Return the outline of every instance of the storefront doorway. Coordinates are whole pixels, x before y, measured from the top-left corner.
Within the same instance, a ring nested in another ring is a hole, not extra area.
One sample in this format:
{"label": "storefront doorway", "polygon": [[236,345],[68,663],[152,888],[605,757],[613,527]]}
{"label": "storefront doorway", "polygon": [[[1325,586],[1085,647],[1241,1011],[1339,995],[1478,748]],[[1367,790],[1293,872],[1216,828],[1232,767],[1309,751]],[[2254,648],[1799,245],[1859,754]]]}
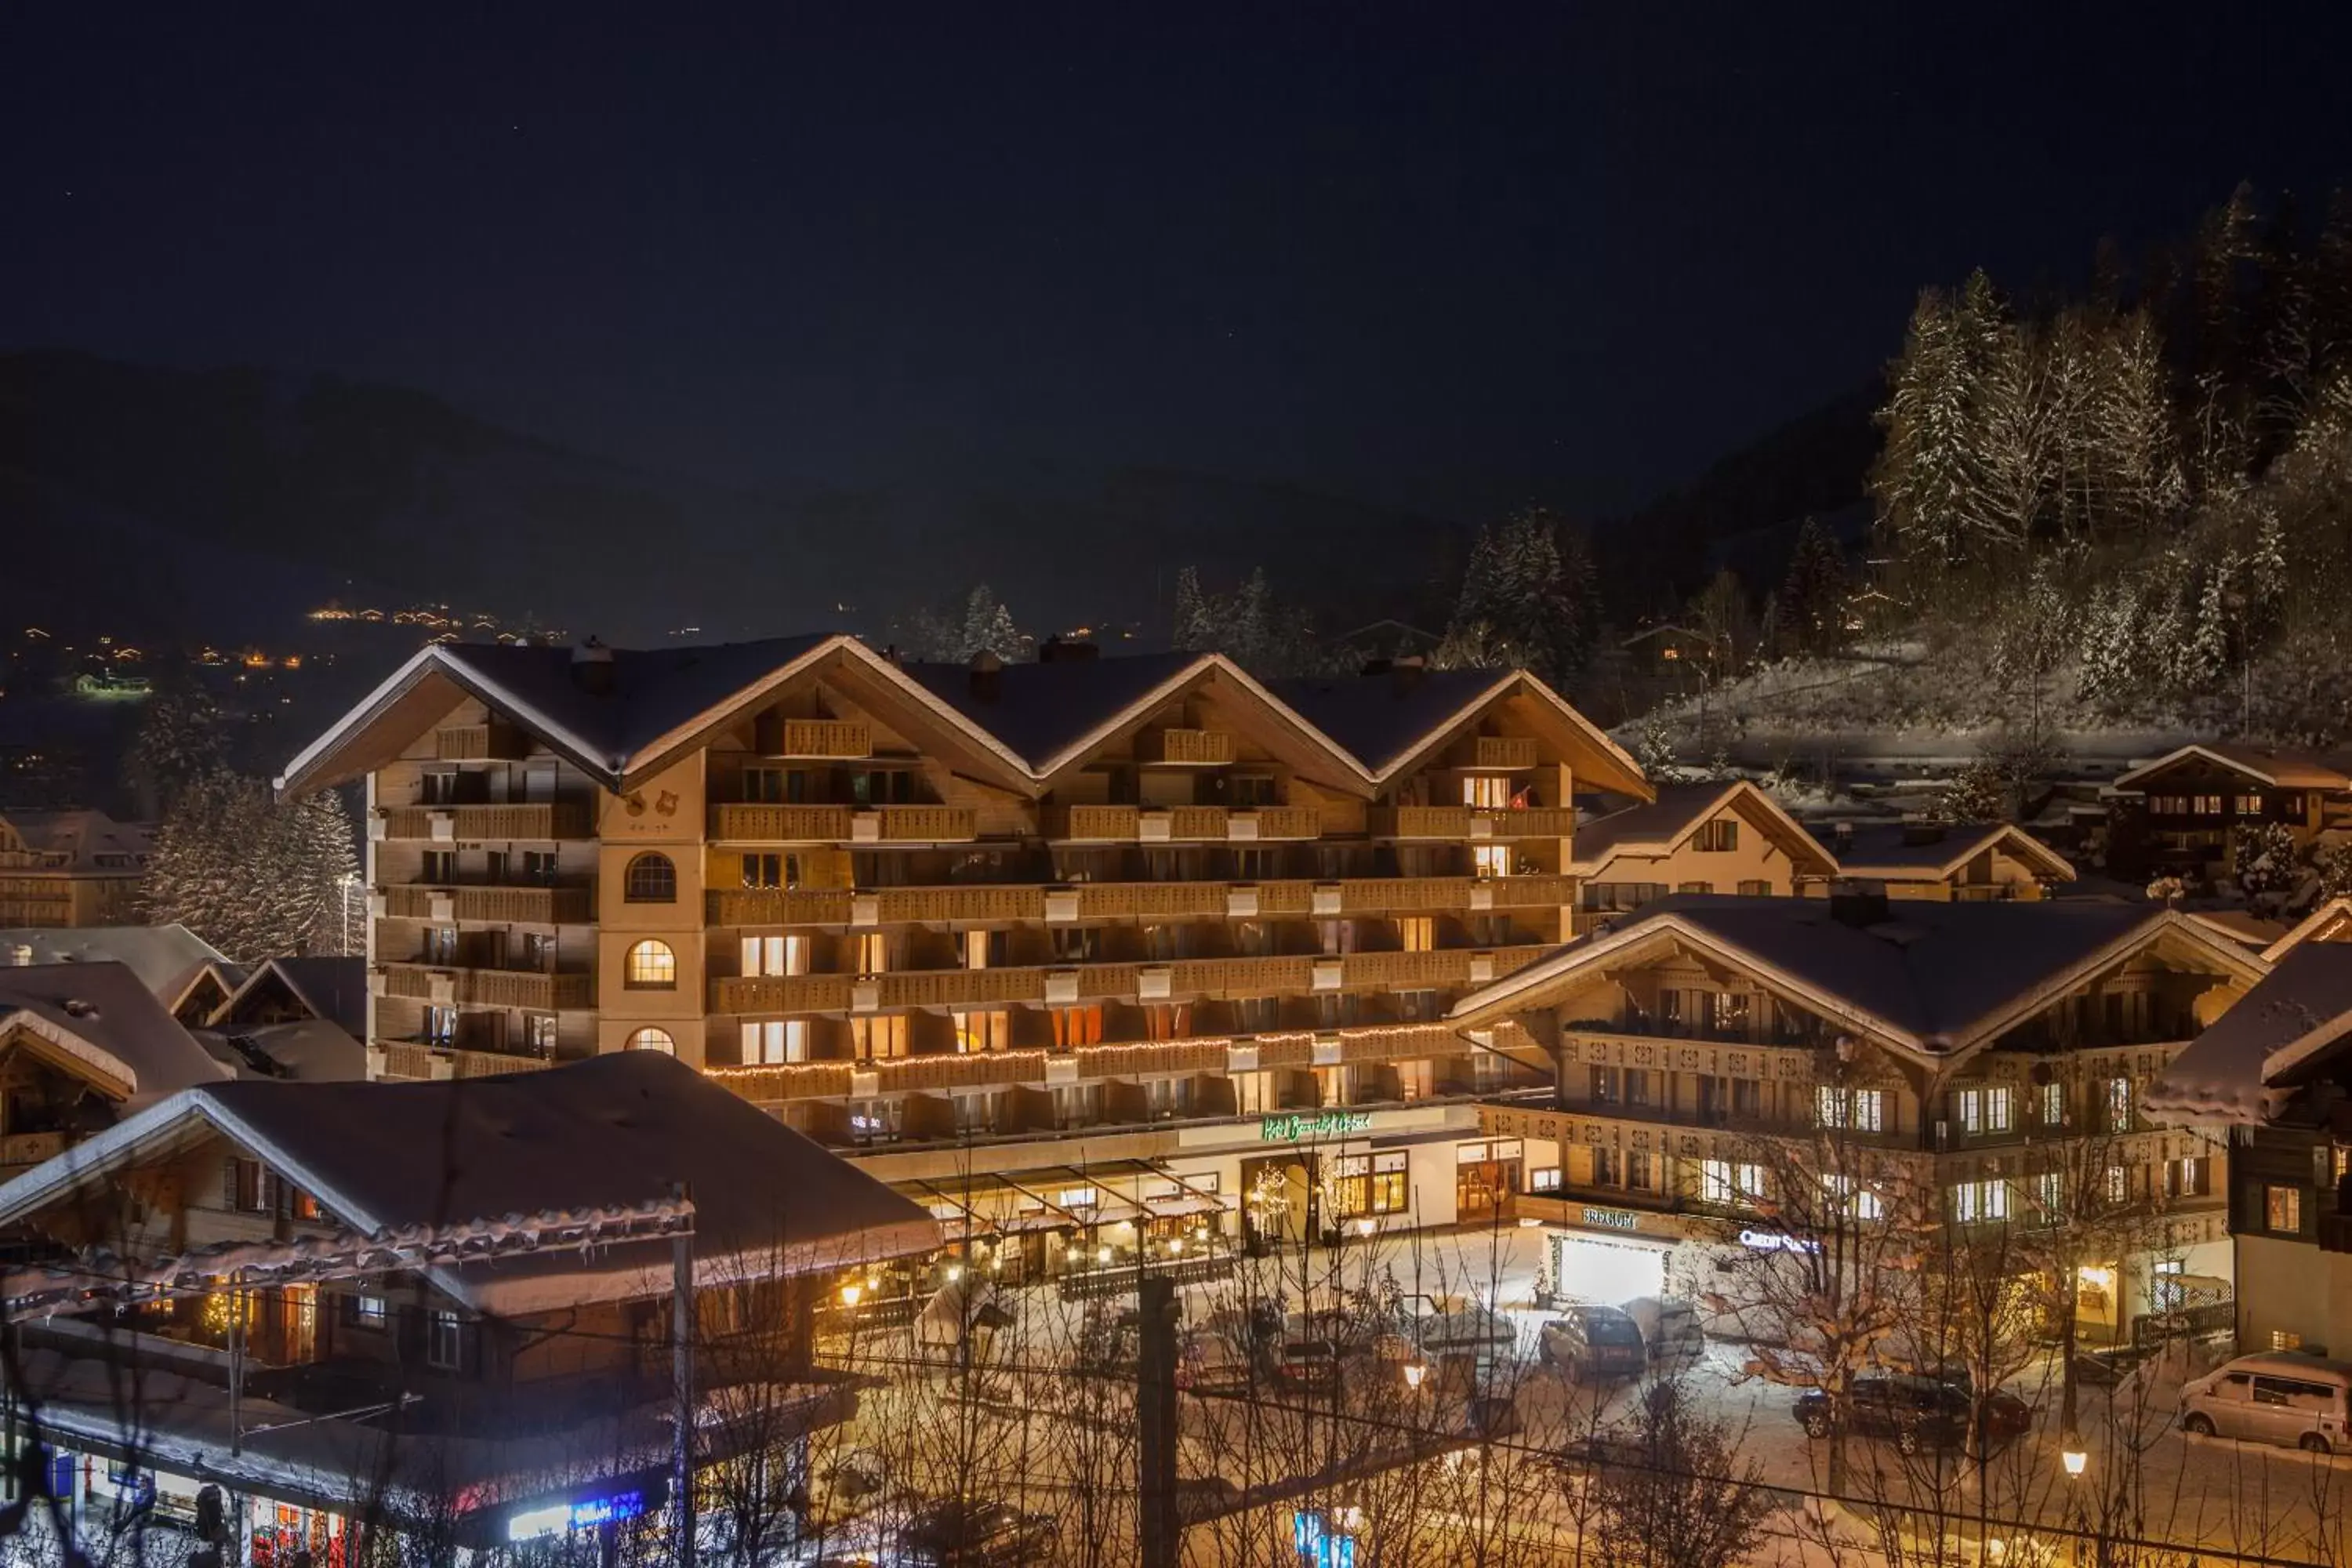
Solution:
{"label": "storefront doorway", "polygon": [[1510,1217],[1513,1199],[1522,1180],[1523,1147],[1519,1139],[1463,1143],[1457,1148],[1456,1218],[1464,1224]]}
{"label": "storefront doorway", "polygon": [[1242,1161],[1243,1220],[1246,1243],[1253,1255],[1261,1255],[1316,1234],[1321,1220],[1309,1155],[1288,1154]]}

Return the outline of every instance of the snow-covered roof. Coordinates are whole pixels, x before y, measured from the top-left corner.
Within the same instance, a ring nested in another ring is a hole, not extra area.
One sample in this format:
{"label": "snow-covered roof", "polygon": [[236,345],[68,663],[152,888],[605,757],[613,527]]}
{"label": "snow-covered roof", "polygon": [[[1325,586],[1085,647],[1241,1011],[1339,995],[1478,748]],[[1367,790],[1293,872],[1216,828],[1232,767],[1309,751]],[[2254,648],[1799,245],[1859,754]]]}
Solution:
{"label": "snow-covered roof", "polygon": [[367,1078],[366,1048],[347,1029],[330,1020],[313,1017],[255,1027],[204,1028],[193,1032],[215,1060],[229,1068],[238,1079],[285,1079],[306,1083],[362,1081]]}
{"label": "snow-covered roof", "polygon": [[1628,961],[1662,938],[1687,944],[1894,1047],[1939,1059],[1988,1043],[2063,990],[2167,936],[2179,938],[2225,973],[2252,982],[2263,973],[2257,960],[2169,910],[2098,900],[2000,902],[1897,900],[1870,918],[1841,900],[1675,895],[1654,902],[1612,931],[1572,943],[1460,1001],[1451,1015],[1458,1028],[1475,1028],[1535,1006]]}
{"label": "snow-covered roof", "polygon": [[249,1007],[265,998],[272,989],[279,988],[314,1017],[329,1021],[354,1038],[364,1035],[367,992],[367,962],[363,955],[320,956],[304,955],[270,959],[250,973],[205,1022],[215,1027],[239,1023]]}
{"label": "snow-covered roof", "polygon": [[2227,938],[2265,954],[2287,931],[2283,922],[2260,917],[2242,909],[2217,909],[2213,910],[2189,910],[2182,911],[2190,919]]}
{"label": "snow-covered roof", "polygon": [[2352,778],[2329,760],[2311,753],[2258,748],[2233,742],[2214,741],[2189,743],[2116,776],[2111,787],[2125,791],[2138,791],[2178,764],[2190,759],[2201,760],[2273,787],[2291,789],[2344,790],[2352,787]]}
{"label": "snow-covered roof", "polygon": [[2268,1087],[2284,1054],[2317,1035],[2352,1025],[2352,945],[2320,942],[2288,952],[2246,995],[2186,1047],[2145,1094],[2142,1104],[2152,1119],[2175,1123],[2255,1123],[2266,1118],[2284,1098]]}
{"label": "snow-covered roof", "polygon": [[575,651],[544,647],[433,645],[422,649],[289,764],[277,787],[290,794],[353,777],[389,760],[463,695],[472,695],[614,791],[634,787],[695,739],[747,710],[794,676],[831,660],[942,724],[1026,786],[1035,786],[1196,680],[1216,676],[1256,701],[1330,763],[1334,780],[1370,794],[1500,700],[1522,695],[1573,751],[1580,782],[1647,798],[1651,787],[1632,757],[1543,683],[1522,671],[1433,672],[1403,681],[1386,675],[1265,685],[1218,653],[1064,659],[1003,667],[984,695],[964,666],[897,664],[846,635],[646,651],[596,649],[601,679],[583,681]]}
{"label": "snow-covered roof", "polygon": [[175,1005],[186,988],[208,964],[227,965],[226,957],[181,923],[153,926],[0,928],[0,968],[20,962],[35,964],[112,962],[128,965],[152,994],[168,1005]]}
{"label": "snow-covered roof", "polygon": [[[145,825],[121,823],[93,808],[75,808],[54,810],[0,810],[0,823],[11,828],[29,851],[64,858],[51,869],[75,875],[137,876],[152,847],[152,830]],[[110,865],[100,862],[100,855],[125,857]]]}
{"label": "snow-covered roof", "polygon": [[[362,1234],[575,1208],[634,1205],[669,1196],[673,1184],[686,1183],[696,1207],[695,1261],[704,1282],[816,1271],[936,1248],[940,1227],[927,1211],[664,1053],[623,1051],[543,1071],[430,1083],[225,1081],[186,1090],[0,1186],[0,1225],[37,1221],[39,1212],[151,1153],[183,1147],[193,1130],[214,1128],[316,1198],[334,1218]],[[529,1313],[592,1300],[630,1299],[667,1290],[669,1247],[656,1242],[623,1244],[589,1257],[570,1254],[435,1271],[438,1285],[480,1310]]]}
{"label": "snow-covered roof", "polygon": [[2308,942],[2342,941],[2352,929],[2352,898],[2338,896],[2324,900],[2294,927],[2276,939],[2263,953],[2266,960],[2276,963],[2291,951]]}
{"label": "snow-covered roof", "polygon": [[0,1038],[22,1027],[80,1062],[121,1091],[117,1097],[137,1107],[193,1086],[220,1081],[228,1076],[127,965],[110,961],[0,968]]}
{"label": "snow-covered roof", "polygon": [[1816,837],[1834,856],[1840,869],[1848,876],[1890,881],[1944,880],[1957,875],[1978,855],[1996,848],[2031,865],[2040,876],[2053,880],[2073,880],[2076,874],[2071,862],[2025,830],[2007,823],[1937,825],[1890,822],[1848,824],[1841,833],[1834,827],[1816,828]]}
{"label": "snow-covered roof", "polygon": [[1750,781],[1660,784],[1654,801],[1615,811],[1579,825],[1573,842],[1573,872],[1583,877],[1600,877],[1611,860],[1622,854],[1663,856],[1673,852],[1704,823],[1730,809],[1771,836],[1798,864],[1798,874],[1827,875],[1834,871],[1837,864],[1771,796]]}

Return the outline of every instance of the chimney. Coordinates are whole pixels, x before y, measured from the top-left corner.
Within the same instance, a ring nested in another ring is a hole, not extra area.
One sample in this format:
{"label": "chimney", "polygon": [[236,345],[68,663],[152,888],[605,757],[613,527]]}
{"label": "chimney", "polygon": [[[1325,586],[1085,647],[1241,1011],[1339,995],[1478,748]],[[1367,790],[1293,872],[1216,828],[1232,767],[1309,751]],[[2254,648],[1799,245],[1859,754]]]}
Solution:
{"label": "chimney", "polygon": [[583,691],[594,696],[610,696],[614,684],[614,665],[612,650],[593,635],[572,652],[571,672],[573,684]]}
{"label": "chimney", "polygon": [[1399,658],[1391,661],[1390,672],[1392,688],[1397,695],[1402,696],[1414,689],[1420,683],[1426,670],[1425,659],[1418,654]]}
{"label": "chimney", "polygon": [[1093,641],[1081,638],[1066,640],[1058,634],[1054,634],[1038,648],[1038,662],[1045,663],[1094,661],[1099,658],[1099,646]]}
{"label": "chimney", "polygon": [[970,693],[973,700],[983,702],[995,700],[1001,692],[1003,666],[1002,658],[991,650],[983,649],[971,658],[969,668]]}
{"label": "chimney", "polygon": [[1858,931],[1887,922],[1890,918],[1889,901],[1883,883],[1858,879],[1846,879],[1834,884],[1829,900],[1831,917],[1840,923]]}

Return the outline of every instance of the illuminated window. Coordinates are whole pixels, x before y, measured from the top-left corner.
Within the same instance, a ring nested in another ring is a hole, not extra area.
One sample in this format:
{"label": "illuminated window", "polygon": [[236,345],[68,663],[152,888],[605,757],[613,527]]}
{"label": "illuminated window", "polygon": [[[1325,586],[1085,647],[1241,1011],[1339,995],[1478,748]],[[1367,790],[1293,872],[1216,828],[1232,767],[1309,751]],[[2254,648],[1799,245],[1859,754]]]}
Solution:
{"label": "illuminated window", "polygon": [[1509,807],[1512,797],[1511,781],[1505,775],[1473,775],[1463,778],[1463,805],[1474,807],[1497,809]]}
{"label": "illuminated window", "polygon": [[635,942],[627,952],[625,978],[625,988],[675,990],[677,984],[677,959],[674,952],[666,942],[649,939]]}
{"label": "illuminated window", "polygon": [[1010,1043],[1009,1014],[1003,1010],[953,1012],[950,1016],[960,1050],[967,1054],[1009,1048]]}
{"label": "illuminated window", "polygon": [[2300,1235],[2301,1190],[2294,1185],[2267,1184],[2264,1189],[2264,1228],[2274,1234]]}
{"label": "illuminated window", "polygon": [[450,1311],[434,1311],[429,1315],[426,1357],[429,1365],[439,1370],[457,1371],[462,1366],[464,1356],[463,1325],[457,1313]]}
{"label": "illuminated window", "polygon": [[2132,1130],[2134,1116],[2133,1080],[2127,1076],[2118,1076],[2108,1079],[2107,1091],[2109,1131],[2116,1132],[2125,1132]]}
{"label": "illuminated window", "polygon": [[796,889],[801,885],[800,858],[795,855],[771,853],[757,853],[742,855],[740,878],[743,888],[755,889]]}
{"label": "illuminated window", "polygon": [[2040,1119],[2044,1127],[2062,1127],[2065,1121],[2065,1089],[2063,1084],[2055,1081],[2040,1086]]}
{"label": "illuminated window", "polygon": [[667,1031],[657,1027],[646,1026],[635,1031],[628,1038],[627,1048],[634,1050],[650,1050],[675,1057],[676,1053],[675,1040]]}
{"label": "illuminated window", "polygon": [[2010,1184],[2003,1179],[1958,1184],[1952,1190],[1952,1215],[1957,1223],[1969,1224],[2005,1220],[2010,1215]]}
{"label": "illuminated window", "polygon": [[625,901],[632,903],[675,903],[677,890],[676,867],[667,856],[657,852],[646,852],[632,858],[625,869],[624,883]]}
{"label": "illuminated window", "polygon": [[740,973],[746,976],[796,976],[809,973],[810,939],[801,936],[773,936],[770,937],[747,937],[740,940]]}
{"label": "illuminated window", "polygon": [[745,1065],[779,1065],[807,1060],[807,1023],[803,1020],[767,1020],[743,1023],[740,1026],[740,1061]]}
{"label": "illuminated window", "polygon": [[1402,951],[1416,952],[1433,951],[1434,944],[1434,921],[1428,917],[1403,917],[1397,921]]}
{"label": "illuminated window", "polygon": [[860,1059],[887,1059],[901,1058],[908,1054],[908,1021],[905,1015],[888,1015],[852,1019],[850,1024],[854,1054]]}
{"label": "illuminated window", "polygon": [[1513,853],[1510,845],[1486,844],[1473,847],[1474,871],[1478,878],[1486,879],[1506,877],[1513,874]]}
{"label": "illuminated window", "polygon": [[1099,1005],[1055,1009],[1052,1015],[1055,1047],[1065,1048],[1098,1044],[1102,1039],[1103,1010]]}
{"label": "illuminated window", "polygon": [[2001,1133],[2011,1130],[2012,1118],[2011,1089],[2005,1086],[1987,1086],[1955,1090],[1954,1102],[1957,1118],[1964,1135],[1974,1136],[1988,1133]]}
{"label": "illuminated window", "polygon": [[887,934],[880,932],[866,932],[856,937],[856,965],[855,973],[861,974],[881,974],[889,970],[889,950]]}

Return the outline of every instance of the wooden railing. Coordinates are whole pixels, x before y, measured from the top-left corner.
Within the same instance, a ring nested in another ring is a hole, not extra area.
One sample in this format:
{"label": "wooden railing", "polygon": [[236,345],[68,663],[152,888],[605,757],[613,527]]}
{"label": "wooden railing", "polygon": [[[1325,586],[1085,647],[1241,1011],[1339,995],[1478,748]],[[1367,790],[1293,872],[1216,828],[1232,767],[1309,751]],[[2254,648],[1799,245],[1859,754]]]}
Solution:
{"label": "wooden railing", "polygon": [[530,742],[521,731],[507,724],[485,724],[443,727],[436,731],[436,756],[438,761],[520,760],[528,754]]}
{"label": "wooden railing", "polygon": [[830,805],[795,805],[763,804],[721,804],[713,808],[714,837],[720,840],[755,842],[823,842],[847,841],[851,836],[851,808]]}
{"label": "wooden railing", "polygon": [[1299,954],[1224,956],[1154,962],[1074,963],[995,968],[903,971],[866,976],[831,973],[775,977],[719,977],[709,984],[710,1010],[719,1014],[887,1011],[921,1007],[954,1008],[1138,1000],[1144,973],[1165,972],[1167,997],[1177,999],[1243,999],[1311,994],[1322,967],[1336,966],[1338,983],[1320,989],[1367,992],[1469,986],[1499,978],[1550,950],[1530,945],[1486,950],[1372,952],[1331,956]]}
{"label": "wooden railing", "polygon": [[556,840],[586,837],[591,830],[587,807],[578,803],[542,803],[539,804],[438,805],[383,808],[379,816],[386,839],[453,842]]}
{"label": "wooden railing", "polygon": [[1181,805],[1163,808],[1078,805],[1047,809],[1044,818],[1045,836],[1055,840],[1138,842],[1249,842],[1312,839],[1320,836],[1320,818],[1315,807],[1275,806],[1234,808],[1209,805]]}
{"label": "wooden railing", "polygon": [[554,924],[588,922],[593,919],[592,889],[582,887],[500,887],[397,884],[383,887],[386,918],[488,922]]}
{"label": "wooden railing", "polygon": [[713,926],[813,925],[845,925],[850,920],[852,893],[847,889],[715,889],[705,892],[706,921]]}
{"label": "wooden railing", "polygon": [[594,1006],[594,975],[584,973],[551,973],[456,967],[405,962],[383,963],[376,982],[379,995],[448,1005],[469,1005],[548,1011]]}
{"label": "wooden railing", "polygon": [[730,803],[714,807],[715,837],[721,841],[755,842],[962,842],[977,837],[977,813],[970,808],[933,805],[887,805],[866,808],[840,805],[799,805]]}
{"label": "wooden railing", "polygon": [[555,1065],[543,1058],[433,1046],[417,1041],[381,1041],[384,1078],[425,1081],[439,1079],[471,1079],[541,1070]]}
{"label": "wooden railing", "polygon": [[29,1165],[43,1163],[64,1152],[69,1144],[68,1135],[61,1131],[37,1131],[0,1136],[0,1166]]}
{"label": "wooden railing", "polygon": [[1139,750],[1144,761],[1173,764],[1223,765],[1233,763],[1235,754],[1234,738],[1231,733],[1193,729],[1166,729],[1147,734]]}
{"label": "wooden railing", "polygon": [[1072,918],[1081,921],[1309,918],[1319,911],[1355,915],[1471,912],[1475,910],[1558,908],[1573,900],[1575,879],[1537,874],[1527,877],[1369,879],[1326,882],[1306,880],[1081,883],[1050,889],[1033,884],[979,885],[887,888],[862,893],[845,889],[715,889],[705,894],[706,919],[716,926],[995,923],[1034,923],[1049,919],[1049,898],[1066,896],[1074,901]]}
{"label": "wooden railing", "polygon": [[1562,807],[1491,808],[1454,805],[1376,807],[1368,814],[1369,829],[1374,837],[1463,839],[1476,838],[1570,837],[1574,826],[1574,810]]}
{"label": "wooden railing", "polygon": [[1477,736],[1457,750],[1459,765],[1480,770],[1525,770],[1538,765],[1537,744],[1531,737]]}
{"label": "wooden railing", "polygon": [[865,722],[805,719],[785,719],[782,728],[782,755],[793,757],[856,759],[871,756],[871,728]]}

